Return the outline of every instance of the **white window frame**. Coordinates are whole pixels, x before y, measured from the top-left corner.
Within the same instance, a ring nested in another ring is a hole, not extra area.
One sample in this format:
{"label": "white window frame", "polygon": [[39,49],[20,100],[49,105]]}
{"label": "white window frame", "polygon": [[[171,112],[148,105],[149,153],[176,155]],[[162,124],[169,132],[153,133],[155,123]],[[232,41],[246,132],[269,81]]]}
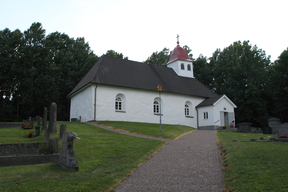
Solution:
{"label": "white window frame", "polygon": [[191,65],[189,63],[187,66],[187,70],[190,71],[191,71]]}
{"label": "white window frame", "polygon": [[185,117],[190,118],[194,118],[193,113],[193,105],[190,101],[186,101],[184,105],[184,113]]}
{"label": "white window frame", "polygon": [[208,112],[203,112],[203,116],[204,120],[207,120],[208,118]]}
{"label": "white window frame", "polygon": [[[185,70],[185,67],[184,63],[181,63],[180,68],[181,70]],[[182,68],[182,66],[183,66],[183,67]]]}
{"label": "white window frame", "polygon": [[126,102],[125,104],[126,101],[125,96],[122,94],[117,94],[115,98],[115,102],[114,105],[115,103],[114,107],[116,112],[125,112],[125,108],[126,110],[125,106]]}
{"label": "white window frame", "polygon": [[154,114],[160,114],[160,102],[156,100],[154,100],[153,105],[153,110]]}

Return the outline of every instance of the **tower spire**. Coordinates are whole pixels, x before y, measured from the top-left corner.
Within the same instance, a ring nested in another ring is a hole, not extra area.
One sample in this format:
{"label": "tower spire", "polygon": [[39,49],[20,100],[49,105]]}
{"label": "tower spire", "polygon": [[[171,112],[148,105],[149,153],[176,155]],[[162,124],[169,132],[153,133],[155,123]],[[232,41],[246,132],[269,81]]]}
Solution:
{"label": "tower spire", "polygon": [[177,34],[177,43],[179,46],[179,34]]}

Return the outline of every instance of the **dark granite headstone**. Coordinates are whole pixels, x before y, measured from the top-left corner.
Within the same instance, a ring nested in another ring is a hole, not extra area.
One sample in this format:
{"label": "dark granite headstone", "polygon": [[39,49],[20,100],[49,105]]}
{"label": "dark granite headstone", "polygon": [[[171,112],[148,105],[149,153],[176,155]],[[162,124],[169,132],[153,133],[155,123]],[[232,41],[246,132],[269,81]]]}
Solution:
{"label": "dark granite headstone", "polygon": [[263,128],[262,127],[263,133],[264,134],[272,134],[272,130],[270,126],[269,125],[268,120],[272,117],[268,116],[268,112],[267,114],[266,112],[262,118],[263,119],[265,124]]}
{"label": "dark granite headstone", "polygon": [[65,124],[61,124],[60,127],[60,132],[59,137],[61,140],[65,131],[66,133],[66,125]]}
{"label": "dark granite headstone", "polygon": [[49,124],[48,129],[49,133],[52,134],[57,133],[57,105],[54,101],[50,106]]}
{"label": "dark granite headstone", "polygon": [[40,126],[36,126],[35,128],[36,136],[40,136]]}
{"label": "dark granite headstone", "polygon": [[269,125],[272,129],[272,134],[276,134],[276,133],[278,130],[278,128],[280,125],[281,124],[280,119],[273,117],[269,119],[268,120]]}
{"label": "dark granite headstone", "polygon": [[44,106],[42,123],[42,127],[41,131],[46,131],[47,129],[47,107]]}
{"label": "dark granite headstone", "polygon": [[245,132],[243,133],[250,132],[251,131],[251,127],[252,123],[245,122],[237,124],[238,130],[240,132]]}

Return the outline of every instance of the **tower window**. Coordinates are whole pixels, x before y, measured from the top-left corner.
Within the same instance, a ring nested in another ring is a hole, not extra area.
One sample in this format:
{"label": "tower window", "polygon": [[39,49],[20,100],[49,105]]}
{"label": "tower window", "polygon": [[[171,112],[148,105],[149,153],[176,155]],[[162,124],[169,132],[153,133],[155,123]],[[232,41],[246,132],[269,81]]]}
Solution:
{"label": "tower window", "polygon": [[187,69],[189,71],[191,71],[191,66],[192,65],[188,64]]}
{"label": "tower window", "polygon": [[181,70],[185,70],[184,64],[182,62],[181,65]]}

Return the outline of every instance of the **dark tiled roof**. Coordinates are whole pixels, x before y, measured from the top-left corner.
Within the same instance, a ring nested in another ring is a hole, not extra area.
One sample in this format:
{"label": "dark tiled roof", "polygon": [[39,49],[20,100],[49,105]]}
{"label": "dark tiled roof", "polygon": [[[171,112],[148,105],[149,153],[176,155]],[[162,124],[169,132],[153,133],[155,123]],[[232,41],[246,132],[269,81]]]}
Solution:
{"label": "dark tiled roof", "polygon": [[205,98],[214,97],[218,97],[215,93],[209,89],[196,79],[194,78],[188,78],[179,76],[175,73],[173,69],[167,67],[148,64],[106,56],[102,56],[97,62],[84,77],[68,95],[69,97],[76,92],[90,83],[123,87],[141,89],[146,90],[157,91],[157,87],[160,82],[163,87],[163,92],[166,92],[180,94],[203,97]]}
{"label": "dark tiled roof", "polygon": [[207,106],[212,105],[222,97],[224,95],[216,95],[218,96],[208,98],[206,99],[196,106],[196,108]]}

